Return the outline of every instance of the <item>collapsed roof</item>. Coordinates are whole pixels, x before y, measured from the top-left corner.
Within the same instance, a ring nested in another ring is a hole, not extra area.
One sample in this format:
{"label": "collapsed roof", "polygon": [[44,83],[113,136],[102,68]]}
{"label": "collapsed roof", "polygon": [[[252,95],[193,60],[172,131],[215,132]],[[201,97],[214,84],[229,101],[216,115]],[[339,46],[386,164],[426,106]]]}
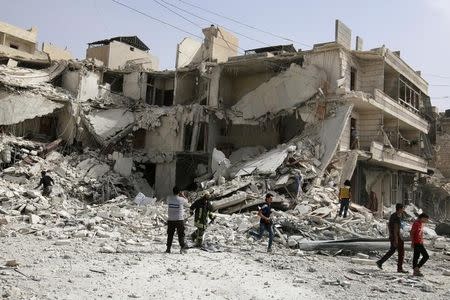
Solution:
{"label": "collapsed roof", "polygon": [[150,50],[148,46],[141,40],[136,36],[118,36],[108,39],[107,39],[96,41],[89,43],[88,44],[89,47],[93,46],[104,45],[109,45],[111,42],[116,41],[124,43],[139,49],[143,51],[147,51]]}

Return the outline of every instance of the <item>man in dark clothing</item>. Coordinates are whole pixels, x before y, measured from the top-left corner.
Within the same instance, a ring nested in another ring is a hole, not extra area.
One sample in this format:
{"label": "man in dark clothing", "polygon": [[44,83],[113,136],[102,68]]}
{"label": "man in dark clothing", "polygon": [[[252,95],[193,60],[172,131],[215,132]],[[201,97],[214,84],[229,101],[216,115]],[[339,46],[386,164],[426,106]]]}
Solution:
{"label": "man in dark clothing", "polygon": [[269,240],[267,252],[272,252],[273,230],[273,223],[271,217],[270,219],[271,211],[271,205],[273,196],[270,193],[266,195],[265,202],[266,202],[259,210],[258,215],[260,218],[260,222],[259,233],[255,233],[251,231],[250,230],[250,234],[254,235],[257,239],[261,239],[265,230],[268,231],[269,235]]}
{"label": "man in dark clothing", "polygon": [[197,247],[201,247],[203,243],[203,237],[207,227],[208,222],[208,218],[214,221],[214,217],[212,213],[212,207],[209,200],[211,196],[207,190],[202,198],[197,200],[191,205],[190,209],[191,215],[195,212],[194,219],[194,225],[197,229],[193,233],[191,236]]}
{"label": "man in dark clothing", "polygon": [[390,244],[390,248],[386,254],[379,260],[376,263],[379,268],[382,269],[382,264],[394,254],[397,249],[398,257],[397,272],[402,273],[407,273],[407,271],[403,270],[404,250],[404,242],[401,236],[400,230],[401,224],[401,218],[404,212],[404,205],[400,203],[396,203],[396,212],[391,215],[388,223]]}
{"label": "man in dark clothing", "polygon": [[46,171],[42,171],[41,174],[41,179],[38,186],[37,185],[36,189],[43,185],[43,190],[42,195],[45,196],[49,196],[52,190],[52,187],[54,183],[53,179],[50,176],[46,175]]}

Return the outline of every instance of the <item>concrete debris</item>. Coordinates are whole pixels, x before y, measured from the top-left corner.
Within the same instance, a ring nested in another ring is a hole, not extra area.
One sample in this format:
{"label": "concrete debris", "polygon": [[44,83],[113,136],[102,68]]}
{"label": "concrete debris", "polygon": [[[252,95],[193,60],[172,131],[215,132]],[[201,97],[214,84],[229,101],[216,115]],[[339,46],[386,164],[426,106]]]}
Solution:
{"label": "concrete debris", "polygon": [[10,125],[19,123],[25,120],[47,115],[51,113],[57,109],[62,108],[64,104],[52,101],[40,94],[36,94],[32,92],[26,91],[19,94],[5,92],[0,90],[0,125]]}
{"label": "concrete debris", "polygon": [[292,64],[289,69],[279,75],[272,78],[244,96],[231,108],[235,111],[242,113],[243,119],[257,119],[266,114],[275,114],[282,110],[289,109],[298,106],[315,95],[318,91],[323,86],[327,79],[326,73],[321,69],[313,65],[309,65],[304,68],[296,64]]}
{"label": "concrete debris", "polygon": [[46,83],[52,80],[58,76],[67,68],[68,62],[63,60],[59,61],[55,61],[49,68],[45,69],[38,70],[26,68],[14,67],[10,67],[6,65],[0,65],[0,82],[4,84],[9,86],[22,87],[36,86],[41,84]]}

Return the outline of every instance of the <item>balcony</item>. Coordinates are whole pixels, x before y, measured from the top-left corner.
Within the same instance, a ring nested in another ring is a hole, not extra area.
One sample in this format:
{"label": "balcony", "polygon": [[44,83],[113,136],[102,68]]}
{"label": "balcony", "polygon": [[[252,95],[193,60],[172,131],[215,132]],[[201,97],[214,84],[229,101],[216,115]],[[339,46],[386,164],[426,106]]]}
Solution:
{"label": "balcony", "polygon": [[416,110],[412,106],[405,102],[405,103],[398,102],[393,99],[379,89],[374,89],[374,98],[369,98],[368,101],[369,103],[385,112],[393,117],[398,119],[403,122],[411,126],[424,133],[428,133],[429,127],[430,126],[428,122],[418,114]]}
{"label": "balcony", "polygon": [[372,154],[372,160],[378,164],[395,169],[408,171],[409,170],[414,170],[419,172],[426,173],[427,171],[427,161],[420,157],[404,151],[398,150],[385,146],[381,143],[376,141],[372,141],[370,149],[370,153]]}

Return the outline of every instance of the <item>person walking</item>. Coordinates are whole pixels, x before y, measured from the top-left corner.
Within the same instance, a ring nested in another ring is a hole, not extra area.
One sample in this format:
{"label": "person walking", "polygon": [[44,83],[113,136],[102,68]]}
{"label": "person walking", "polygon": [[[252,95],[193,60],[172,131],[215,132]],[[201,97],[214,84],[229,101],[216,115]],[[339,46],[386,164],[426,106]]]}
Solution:
{"label": "person walking", "polygon": [[212,212],[212,206],[209,200],[211,197],[210,193],[207,190],[202,197],[194,202],[190,207],[191,215],[195,213],[194,218],[194,225],[196,229],[191,236],[195,243],[196,247],[201,247],[203,244],[203,237],[207,227],[208,223],[208,216],[211,221],[215,220]]}
{"label": "person walking", "polygon": [[382,269],[383,263],[387,260],[397,251],[398,253],[397,272],[402,273],[408,273],[403,269],[404,253],[404,242],[401,236],[400,227],[401,229],[401,219],[403,215],[404,211],[404,205],[400,203],[396,203],[396,212],[391,215],[388,224],[390,245],[390,249],[388,251],[381,259],[376,262],[378,268]]}
{"label": "person walking", "polygon": [[[423,232],[423,228],[424,224],[428,222],[429,218],[427,214],[423,213],[418,216],[417,220],[413,223],[410,234],[411,238],[411,244],[414,251],[413,254],[413,276],[423,276],[420,269],[425,263],[429,258],[429,256],[424,246]],[[419,258],[421,254],[422,257],[419,263]]]}
{"label": "person walking", "polygon": [[41,178],[39,183],[36,189],[43,185],[43,190],[42,195],[45,196],[50,196],[54,182],[52,178],[46,174],[46,171],[42,171],[41,174]]}
{"label": "person walking", "polygon": [[349,180],[345,180],[344,185],[339,190],[339,200],[340,202],[339,217],[343,216],[345,219],[347,216],[347,214],[351,198],[351,184]]}
{"label": "person walking", "polygon": [[273,199],[273,195],[269,193],[267,193],[265,199],[265,204],[260,208],[258,212],[258,216],[260,217],[260,223],[259,232],[257,233],[250,231],[250,235],[251,234],[257,238],[258,240],[262,238],[264,231],[268,231],[269,235],[269,240],[268,245],[267,252],[272,252],[273,232],[273,223],[271,217],[270,219],[271,211],[271,204]]}
{"label": "person walking", "polygon": [[165,252],[170,254],[174,235],[176,229],[180,248],[180,253],[186,253],[186,247],[184,239],[185,235],[184,214],[184,207],[189,207],[188,201],[184,195],[176,185],[173,189],[173,195],[167,197],[168,210],[167,247]]}

